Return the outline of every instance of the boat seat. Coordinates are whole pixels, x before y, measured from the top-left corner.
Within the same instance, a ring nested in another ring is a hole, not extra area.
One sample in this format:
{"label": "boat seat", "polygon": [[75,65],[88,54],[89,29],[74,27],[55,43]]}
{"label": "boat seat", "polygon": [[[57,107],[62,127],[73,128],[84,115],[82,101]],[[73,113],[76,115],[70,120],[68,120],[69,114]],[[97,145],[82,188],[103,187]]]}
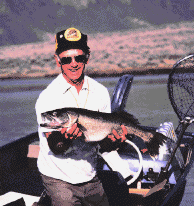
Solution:
{"label": "boat seat", "polygon": [[[38,201],[40,197],[24,194],[16,192],[11,191],[9,192],[4,194],[0,196],[0,205],[4,206],[7,205],[7,206],[12,205],[19,205],[32,206],[34,202],[38,202]],[[21,204],[22,203],[24,204]]]}

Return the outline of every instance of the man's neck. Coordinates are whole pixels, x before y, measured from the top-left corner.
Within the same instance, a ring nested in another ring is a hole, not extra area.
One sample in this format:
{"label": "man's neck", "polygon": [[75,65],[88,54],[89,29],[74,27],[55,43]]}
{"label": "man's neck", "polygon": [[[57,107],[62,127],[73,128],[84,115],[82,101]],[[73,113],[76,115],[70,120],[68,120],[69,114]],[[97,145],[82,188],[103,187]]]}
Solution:
{"label": "man's neck", "polygon": [[82,77],[80,77],[80,79],[74,81],[69,79],[64,75],[63,76],[68,83],[75,87],[79,95],[80,90],[81,90],[84,83],[84,76]]}
{"label": "man's neck", "polygon": [[81,82],[77,82],[72,84],[72,87],[73,85],[76,89],[79,95],[80,90],[81,90],[84,83],[84,78]]}

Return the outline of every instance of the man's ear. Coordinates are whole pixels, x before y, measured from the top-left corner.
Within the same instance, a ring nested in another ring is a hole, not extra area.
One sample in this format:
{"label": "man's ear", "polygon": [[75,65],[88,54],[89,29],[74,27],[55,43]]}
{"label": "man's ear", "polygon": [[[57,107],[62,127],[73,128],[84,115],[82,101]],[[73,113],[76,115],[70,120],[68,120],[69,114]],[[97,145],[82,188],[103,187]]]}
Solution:
{"label": "man's ear", "polygon": [[60,60],[59,58],[55,53],[54,56],[56,63],[58,67],[61,67]]}
{"label": "man's ear", "polygon": [[86,54],[86,60],[85,64],[88,64],[89,60],[90,54]]}
{"label": "man's ear", "polygon": [[87,59],[85,64],[88,64],[89,60],[90,59]]}

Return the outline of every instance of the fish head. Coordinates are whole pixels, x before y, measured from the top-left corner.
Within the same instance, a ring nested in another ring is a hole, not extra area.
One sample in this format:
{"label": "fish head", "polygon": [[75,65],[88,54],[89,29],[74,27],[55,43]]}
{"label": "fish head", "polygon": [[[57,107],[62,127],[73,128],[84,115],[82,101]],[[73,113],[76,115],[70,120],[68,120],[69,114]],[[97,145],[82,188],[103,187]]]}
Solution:
{"label": "fish head", "polygon": [[78,114],[72,111],[70,111],[62,109],[58,109],[58,110],[49,111],[47,112],[41,113],[42,123],[40,125],[41,127],[45,127],[49,129],[57,129],[66,127],[67,128],[71,127],[77,120],[78,118]]}

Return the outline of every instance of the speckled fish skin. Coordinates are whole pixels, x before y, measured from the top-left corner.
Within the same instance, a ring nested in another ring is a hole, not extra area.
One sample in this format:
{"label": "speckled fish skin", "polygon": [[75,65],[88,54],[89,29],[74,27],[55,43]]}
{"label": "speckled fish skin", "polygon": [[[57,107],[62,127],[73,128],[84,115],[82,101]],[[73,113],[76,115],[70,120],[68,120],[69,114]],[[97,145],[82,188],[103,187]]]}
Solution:
{"label": "speckled fish skin", "polygon": [[55,130],[59,130],[64,127],[70,127],[76,122],[77,122],[85,137],[86,141],[100,141],[107,137],[107,135],[111,133],[114,128],[120,135],[122,131],[121,125],[125,125],[127,130],[128,134],[137,136],[143,140],[146,144],[149,152],[153,155],[158,154],[159,146],[163,144],[165,140],[165,136],[161,134],[154,131],[148,131],[144,129],[139,125],[137,120],[131,115],[125,112],[117,113],[105,113],[93,111],[88,110],[79,108],[64,108],[46,112],[41,114],[43,122],[40,126]]}

